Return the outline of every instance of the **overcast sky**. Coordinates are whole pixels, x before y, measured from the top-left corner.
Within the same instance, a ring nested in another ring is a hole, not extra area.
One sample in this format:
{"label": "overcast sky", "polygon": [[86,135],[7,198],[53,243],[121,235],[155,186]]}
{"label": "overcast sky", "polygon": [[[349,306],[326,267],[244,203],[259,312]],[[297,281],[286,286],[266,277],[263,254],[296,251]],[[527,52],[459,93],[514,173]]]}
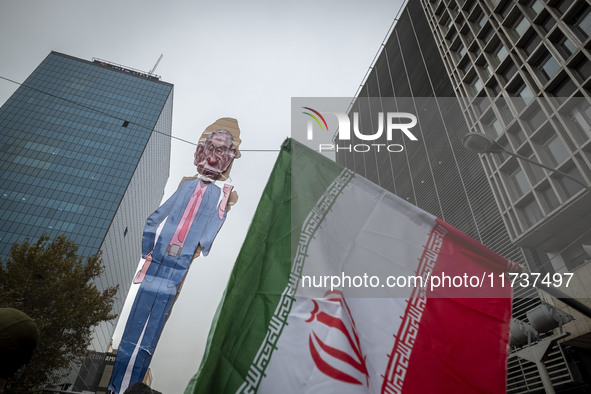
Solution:
{"label": "overcast sky", "polygon": [[[391,26],[402,0],[336,1],[217,1],[181,0],[157,1],[153,0],[101,1],[62,0],[44,1],[20,0],[0,0],[0,76],[22,82],[52,50],[89,60],[96,57],[141,70],[150,71],[160,55],[165,54],[155,73],[174,86],[173,136],[196,142],[203,129],[220,117],[229,116],[237,119],[242,133],[241,157],[234,164],[230,178],[240,197],[221,230],[208,257],[195,260],[152,360],[153,387],[167,394],[181,393],[200,363],[212,318],[276,157],[276,152],[250,152],[246,150],[278,149],[284,139],[290,135],[290,97],[352,97],[357,90]],[[173,193],[182,177],[194,174],[193,158],[194,146],[172,139],[171,171],[165,197]],[[18,87],[14,84],[0,80],[0,105]]]}

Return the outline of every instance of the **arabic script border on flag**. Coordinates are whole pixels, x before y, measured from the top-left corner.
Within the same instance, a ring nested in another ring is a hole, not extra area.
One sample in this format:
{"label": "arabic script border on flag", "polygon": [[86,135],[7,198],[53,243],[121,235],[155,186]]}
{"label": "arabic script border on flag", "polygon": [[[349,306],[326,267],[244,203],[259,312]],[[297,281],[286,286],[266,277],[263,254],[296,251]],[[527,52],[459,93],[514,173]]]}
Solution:
{"label": "arabic script border on flag", "polygon": [[[417,287],[414,288],[403,317],[390,358],[384,379],[382,389],[382,393],[401,393],[410,358],[411,352],[418,333],[420,321],[426,304],[426,287]],[[422,257],[420,261],[417,274],[427,279],[426,284],[439,255],[444,238],[447,231],[441,224],[437,223],[433,228],[430,235]]]}
{"label": "arabic script border on flag", "polygon": [[322,195],[304,221],[300,235],[291,270],[288,284],[284,291],[271,319],[264,339],[247,373],[245,381],[237,391],[237,393],[255,394],[273,353],[276,348],[276,344],[284,327],[295,300],[294,298],[307,254],[308,246],[319,226],[344,188],[354,178],[354,172],[344,168]]}

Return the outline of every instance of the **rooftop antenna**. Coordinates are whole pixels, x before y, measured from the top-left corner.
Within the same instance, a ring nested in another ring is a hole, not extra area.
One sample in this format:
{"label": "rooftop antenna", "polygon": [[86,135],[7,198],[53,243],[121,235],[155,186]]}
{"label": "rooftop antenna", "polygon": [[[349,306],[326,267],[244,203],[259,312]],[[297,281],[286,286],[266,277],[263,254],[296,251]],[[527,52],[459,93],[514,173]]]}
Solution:
{"label": "rooftop antenna", "polygon": [[153,75],[155,71],[160,62],[163,57],[163,54],[161,54],[154,66],[149,72],[148,74]]}

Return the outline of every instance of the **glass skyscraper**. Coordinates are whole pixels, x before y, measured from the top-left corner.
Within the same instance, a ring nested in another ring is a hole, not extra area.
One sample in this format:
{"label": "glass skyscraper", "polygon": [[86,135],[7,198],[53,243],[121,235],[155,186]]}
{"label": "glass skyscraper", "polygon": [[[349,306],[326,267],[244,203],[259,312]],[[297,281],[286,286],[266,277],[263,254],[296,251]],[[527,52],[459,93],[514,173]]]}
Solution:
{"label": "glass skyscraper", "polygon": [[[120,313],[140,257],[141,237],[145,220],[159,205],[169,173],[170,141],[172,118],[173,85],[162,81],[160,77],[96,59],[88,61],[52,51],[0,109],[0,255],[6,256],[12,244],[29,238],[35,240],[44,233],[52,238],[63,233],[79,245],[79,254],[87,256],[101,251],[106,270],[96,283],[100,289],[115,285],[120,285],[113,312]],[[114,322],[98,326],[93,339],[93,351],[106,353],[115,326]]]}

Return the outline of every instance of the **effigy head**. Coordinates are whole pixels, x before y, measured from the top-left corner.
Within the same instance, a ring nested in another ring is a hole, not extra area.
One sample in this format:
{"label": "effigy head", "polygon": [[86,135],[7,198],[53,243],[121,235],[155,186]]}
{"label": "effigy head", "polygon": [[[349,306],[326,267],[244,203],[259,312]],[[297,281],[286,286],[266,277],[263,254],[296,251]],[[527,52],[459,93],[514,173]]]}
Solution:
{"label": "effigy head", "polygon": [[241,142],[240,137],[240,132],[237,120],[232,118],[221,118],[206,128],[201,137],[194,155],[195,158],[194,163],[199,174],[213,181],[228,179],[233,160],[240,157],[240,153],[238,148]]}

